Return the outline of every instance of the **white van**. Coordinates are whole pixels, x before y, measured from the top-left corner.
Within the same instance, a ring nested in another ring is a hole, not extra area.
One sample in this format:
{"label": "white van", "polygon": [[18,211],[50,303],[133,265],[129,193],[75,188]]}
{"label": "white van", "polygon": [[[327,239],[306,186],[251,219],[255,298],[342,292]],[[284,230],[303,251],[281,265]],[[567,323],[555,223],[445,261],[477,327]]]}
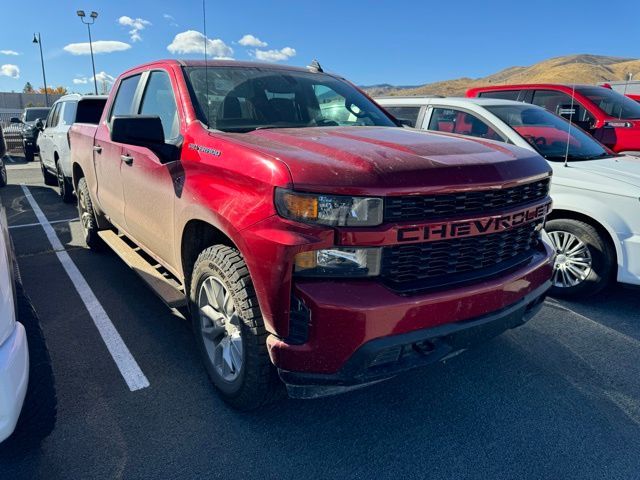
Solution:
{"label": "white van", "polygon": [[37,125],[42,131],[38,137],[37,143],[39,148],[42,173],[46,185],[58,185],[61,197],[66,202],[73,202],[73,188],[71,180],[72,174],[70,160],[70,145],[68,132],[72,124],[79,123],[98,124],[108,97],[102,96],[72,94],[64,96],[54,103],[44,124]]}

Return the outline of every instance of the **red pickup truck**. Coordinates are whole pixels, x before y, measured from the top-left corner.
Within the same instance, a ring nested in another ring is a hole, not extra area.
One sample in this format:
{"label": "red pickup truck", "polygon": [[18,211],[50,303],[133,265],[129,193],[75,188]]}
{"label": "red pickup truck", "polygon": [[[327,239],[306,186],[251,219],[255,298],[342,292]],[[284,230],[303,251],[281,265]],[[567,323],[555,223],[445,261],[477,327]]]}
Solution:
{"label": "red pickup truck", "polygon": [[565,118],[580,127],[615,152],[636,155],[640,154],[640,104],[616,91],[601,86],[587,85],[534,84],[524,84],[520,85],[506,85],[472,88],[467,91],[466,97],[494,98],[518,101],[535,104]]}
{"label": "red pickup truck", "polygon": [[504,144],[444,134],[429,134],[402,127],[362,92],[341,77],[313,69],[228,61],[204,62],[167,60],[136,67],[118,77],[98,126],[75,124],[70,134],[74,184],[87,244],[93,249],[106,242],[153,287],[170,306],[189,308],[197,343],[211,379],[227,402],[240,409],[256,408],[271,399],[284,382],[291,397],[306,398],[335,393],[391,377],[404,370],[437,361],[525,322],[538,310],[550,284],[553,253],[540,235],[549,206],[550,166],[535,153]]}

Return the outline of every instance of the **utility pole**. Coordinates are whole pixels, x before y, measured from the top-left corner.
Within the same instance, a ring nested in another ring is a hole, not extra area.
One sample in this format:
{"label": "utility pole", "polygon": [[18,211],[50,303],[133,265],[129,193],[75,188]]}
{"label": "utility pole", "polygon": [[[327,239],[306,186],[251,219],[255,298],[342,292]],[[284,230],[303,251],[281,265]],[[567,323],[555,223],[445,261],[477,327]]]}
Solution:
{"label": "utility pole", "polygon": [[97,82],[96,75],[94,57],[92,46],[92,42],[91,31],[90,27],[94,24],[96,19],[98,16],[98,12],[92,11],[89,16],[90,21],[85,21],[86,15],[83,10],[77,10],[77,16],[81,18],[82,23],[87,25],[89,40],[91,58],[95,93],[97,96],[98,94]]}
{"label": "utility pole", "polygon": [[34,35],[32,43],[39,45],[40,54],[44,86],[45,100],[45,106],[49,108],[48,97],[48,89],[46,79],[45,68],[44,64],[42,46],[40,33],[34,33]]}

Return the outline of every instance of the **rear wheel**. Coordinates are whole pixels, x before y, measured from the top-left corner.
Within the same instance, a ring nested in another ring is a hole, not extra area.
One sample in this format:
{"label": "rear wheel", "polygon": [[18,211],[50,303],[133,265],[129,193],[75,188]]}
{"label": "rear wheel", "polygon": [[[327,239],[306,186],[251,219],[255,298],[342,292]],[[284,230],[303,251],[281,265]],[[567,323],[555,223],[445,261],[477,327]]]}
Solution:
{"label": "rear wheel", "polygon": [[57,182],[60,195],[64,203],[71,203],[74,201],[73,188],[71,184],[71,180],[64,175],[62,168],[59,161],[56,164]]}
{"label": "rear wheel", "polygon": [[226,402],[240,410],[255,409],[274,400],[283,389],[268,355],[266,344],[267,336],[254,289],[246,264],[237,250],[223,245],[216,245],[203,251],[196,261],[192,276],[190,303],[192,322],[198,348],[211,380]]}
{"label": "rear wheel", "polygon": [[48,186],[56,186],[57,184],[57,180],[56,176],[52,174],[47,170],[42,161],[42,159],[40,159],[40,165],[44,183]]}
{"label": "rear wheel", "polygon": [[606,239],[591,225],[581,221],[570,219],[555,219],[547,222],[546,228],[556,253],[550,294],[559,297],[572,297],[592,295],[600,291],[607,286],[613,275],[615,264],[615,254],[612,247]]}
{"label": "rear wheel", "polygon": [[78,212],[83,231],[85,242],[90,249],[95,250],[99,250],[102,248],[103,244],[98,234],[99,231],[96,220],[92,202],[89,193],[88,186],[84,177],[79,179],[77,188],[78,202],[77,201]]}

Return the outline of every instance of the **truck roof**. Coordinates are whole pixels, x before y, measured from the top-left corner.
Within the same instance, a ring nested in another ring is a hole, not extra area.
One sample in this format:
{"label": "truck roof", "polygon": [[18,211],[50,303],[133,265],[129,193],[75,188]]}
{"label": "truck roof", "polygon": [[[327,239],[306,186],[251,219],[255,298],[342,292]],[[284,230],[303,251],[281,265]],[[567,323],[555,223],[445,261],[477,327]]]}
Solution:
{"label": "truck roof", "polygon": [[309,68],[277,64],[265,62],[238,61],[236,60],[211,60],[206,62],[202,60],[164,59],[142,64],[130,69],[125,73],[142,68],[157,65],[175,65],[185,67],[234,67],[257,68],[264,68],[272,70],[284,70],[304,72],[309,72]]}

